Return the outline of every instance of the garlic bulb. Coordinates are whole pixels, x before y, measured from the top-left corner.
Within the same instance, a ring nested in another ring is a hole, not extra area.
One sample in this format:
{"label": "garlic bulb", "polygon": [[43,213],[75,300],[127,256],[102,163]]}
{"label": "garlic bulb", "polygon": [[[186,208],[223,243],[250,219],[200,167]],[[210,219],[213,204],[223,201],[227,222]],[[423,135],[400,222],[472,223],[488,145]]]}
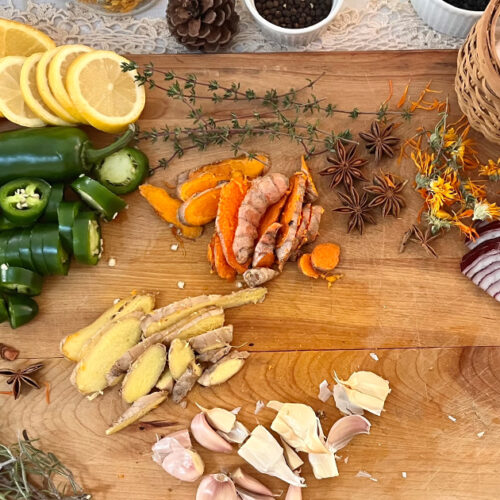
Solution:
{"label": "garlic bulb", "polygon": [[193,482],[199,479],[203,475],[204,469],[204,464],[199,454],[192,450],[182,449],[178,449],[167,455],[162,464],[163,469],[172,476],[182,481]]}
{"label": "garlic bulb", "polygon": [[190,428],[194,438],[199,444],[209,450],[216,452],[231,453],[233,447],[211,427],[208,422],[204,413],[200,413],[192,419]]}
{"label": "garlic bulb", "polygon": [[234,483],[227,475],[221,473],[217,474],[212,474],[204,477],[199,485],[196,496],[196,500],[238,500],[238,497]]}
{"label": "garlic bulb", "polygon": [[338,451],[347,445],[356,435],[363,434],[369,434],[371,426],[370,422],[365,417],[358,415],[348,415],[350,416],[345,416],[336,421],[330,430],[327,440],[327,446],[334,452]]}

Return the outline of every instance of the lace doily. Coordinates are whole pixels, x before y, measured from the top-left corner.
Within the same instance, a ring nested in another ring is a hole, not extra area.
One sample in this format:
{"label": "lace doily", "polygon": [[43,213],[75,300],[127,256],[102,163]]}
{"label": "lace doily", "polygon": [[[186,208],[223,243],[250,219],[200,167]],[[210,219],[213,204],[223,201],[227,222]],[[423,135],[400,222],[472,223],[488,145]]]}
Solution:
{"label": "lace doily", "polygon": [[[295,50],[322,51],[342,50],[435,49],[458,48],[464,41],[438,33],[424,24],[417,15],[408,1],[394,0],[369,0],[362,9],[343,8],[321,38],[306,47],[290,48],[266,39],[247,11],[241,0],[237,0],[241,19],[239,32],[226,51],[231,52],[265,52]],[[96,48],[114,50],[124,53],[183,53],[189,51],[169,35],[165,19],[102,16],[74,2],[67,3],[65,9],[50,3],[38,3],[28,0],[24,10],[17,9],[11,0],[0,0],[0,17],[11,19],[30,24],[43,30],[59,44],[68,43],[82,43]]]}

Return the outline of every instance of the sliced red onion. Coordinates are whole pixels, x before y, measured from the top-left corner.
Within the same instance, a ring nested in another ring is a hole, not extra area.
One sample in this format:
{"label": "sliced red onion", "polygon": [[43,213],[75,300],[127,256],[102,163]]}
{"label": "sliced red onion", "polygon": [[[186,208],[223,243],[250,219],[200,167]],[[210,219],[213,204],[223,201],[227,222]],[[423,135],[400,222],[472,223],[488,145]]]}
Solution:
{"label": "sliced red onion", "polygon": [[500,291],[500,271],[495,271],[496,277],[495,275],[496,280],[489,287],[485,289],[483,288],[489,295],[495,298],[498,293],[499,295]]}
{"label": "sliced red onion", "polygon": [[489,266],[485,269],[491,271],[487,274],[476,284],[484,290],[488,289],[491,286],[500,278],[500,262],[496,262],[496,263]]}
{"label": "sliced red onion", "polygon": [[477,258],[474,264],[467,273],[463,273],[470,279],[473,279],[477,274],[491,265],[499,261],[500,261],[500,251],[492,250]]}
{"label": "sliced red onion", "polygon": [[500,221],[494,221],[476,229],[479,237],[474,240],[468,240],[465,245],[471,250],[477,247],[486,241],[500,237]]}
{"label": "sliced red onion", "polygon": [[462,259],[461,264],[461,271],[467,275],[470,269],[474,264],[477,258],[493,250],[500,250],[500,237],[487,241],[465,254]]}
{"label": "sliced red onion", "polygon": [[472,278],[473,283],[479,286],[480,286],[481,281],[486,277],[493,271],[497,269],[500,269],[500,260],[498,261],[493,263],[488,266],[484,269],[476,273]]}

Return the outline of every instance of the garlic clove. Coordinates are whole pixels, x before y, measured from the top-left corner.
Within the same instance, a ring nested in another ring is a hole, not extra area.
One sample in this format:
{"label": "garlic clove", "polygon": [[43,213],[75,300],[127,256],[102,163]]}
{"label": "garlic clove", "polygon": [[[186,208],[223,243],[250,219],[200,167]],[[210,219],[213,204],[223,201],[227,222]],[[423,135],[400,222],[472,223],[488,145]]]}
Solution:
{"label": "garlic clove", "polygon": [[335,455],[332,451],[328,453],[316,454],[308,453],[308,458],[313,470],[314,475],[316,479],[322,479],[331,478],[335,477],[339,475],[336,463]]}
{"label": "garlic clove", "polygon": [[201,481],[196,494],[196,500],[238,500],[238,495],[233,481],[225,474],[220,473],[218,474],[213,474],[205,476]]}
{"label": "garlic clove", "polygon": [[236,421],[234,426],[230,432],[226,433],[221,431],[216,432],[223,437],[227,441],[233,443],[241,444],[249,437],[250,433],[246,427],[240,422]]}
{"label": "garlic clove", "polygon": [[302,488],[295,486],[290,485],[287,492],[285,499],[286,500],[302,500]]}
{"label": "garlic clove", "polygon": [[284,451],[284,455],[287,463],[293,472],[300,467],[305,463],[303,461],[293,448],[288,445],[280,435],[280,439],[283,446]]}
{"label": "garlic clove", "polygon": [[250,436],[244,444],[238,449],[238,454],[258,471],[278,478],[284,481],[297,486],[305,486],[303,478],[296,476],[288,466],[284,458],[282,448],[270,432],[262,425],[258,425],[252,432]]}
{"label": "garlic clove", "polygon": [[184,429],[170,434],[156,442],[152,447],[153,455],[153,460],[160,465],[161,465],[166,456],[176,450],[183,449],[191,449],[192,447],[188,429]]}
{"label": "garlic clove", "polygon": [[240,468],[237,468],[232,474],[231,472],[231,477],[236,486],[249,492],[261,495],[272,497],[273,495],[272,491],[267,487],[259,481],[246,473]]}
{"label": "garlic clove", "polygon": [[343,385],[335,384],[333,390],[333,394],[336,406],[340,411],[346,415],[363,415],[364,412],[362,408],[356,405],[350,401],[346,390]]}
{"label": "garlic clove", "polygon": [[274,496],[264,495],[259,494],[251,492],[248,491],[238,487],[237,486],[236,490],[241,500],[274,500]]}
{"label": "garlic clove", "polygon": [[235,424],[236,420],[236,414],[230,411],[226,410],[222,408],[218,408],[206,409],[201,406],[197,404],[198,408],[206,414],[206,418],[209,423],[215,430],[219,430],[223,432],[228,433],[232,430]]}
{"label": "garlic clove", "polygon": [[272,400],[268,402],[266,406],[269,408],[274,410],[278,412],[282,407],[285,404],[283,403],[278,401]]}
{"label": "garlic clove", "polygon": [[344,387],[345,391],[350,402],[357,406],[377,415],[380,415],[383,409],[386,398],[391,391],[389,387],[389,382],[381,377],[372,372],[364,371],[360,371],[352,374],[347,381],[342,381],[335,375],[336,382]]}
{"label": "garlic clove", "polygon": [[271,429],[278,433],[290,446],[298,451],[302,451],[308,453],[328,453],[328,450],[318,434],[318,427],[316,414],[310,406],[298,403],[286,403],[281,407],[271,425]]}
{"label": "garlic clove", "polygon": [[162,464],[163,469],[172,476],[182,481],[191,482],[197,481],[203,474],[204,470],[204,464],[199,454],[195,451],[182,448],[174,451],[165,457]]}
{"label": "garlic clove", "polygon": [[208,422],[204,413],[200,413],[195,416],[191,422],[190,428],[194,438],[200,445],[211,451],[217,452],[230,453],[232,452],[232,446],[211,427]]}
{"label": "garlic clove", "polygon": [[327,444],[331,451],[335,453],[347,445],[356,435],[363,434],[369,434],[371,426],[370,422],[365,417],[358,415],[351,415],[349,416],[345,416],[336,421],[328,433]]}

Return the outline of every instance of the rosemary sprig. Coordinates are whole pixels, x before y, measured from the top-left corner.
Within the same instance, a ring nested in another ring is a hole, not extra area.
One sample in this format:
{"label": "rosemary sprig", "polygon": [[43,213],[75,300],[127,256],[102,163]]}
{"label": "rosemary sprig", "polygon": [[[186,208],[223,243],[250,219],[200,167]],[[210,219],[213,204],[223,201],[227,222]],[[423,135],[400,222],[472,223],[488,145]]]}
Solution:
{"label": "rosemary sprig", "polygon": [[84,492],[81,486],[77,484],[71,471],[61,463],[53,453],[46,453],[34,446],[35,440],[30,440],[25,430],[17,443],[11,446],[0,445],[0,500],[48,500],[52,499],[65,500],[91,500],[91,495]]}
{"label": "rosemary sprig", "polygon": [[[156,68],[150,63],[141,68],[135,63],[122,64],[123,71],[137,70],[136,80],[139,84],[164,91],[169,98],[181,101],[188,109],[187,118],[192,121],[192,126],[156,129],[138,132],[137,139],[155,142],[160,140],[173,146],[170,157],[160,159],[157,167],[152,169],[151,173],[158,168],[166,168],[176,158],[181,158],[188,150],[197,149],[202,151],[210,146],[227,144],[235,155],[244,153],[251,157],[256,156],[244,150],[242,145],[251,138],[265,136],[271,141],[287,138],[293,142],[302,146],[307,157],[334,152],[338,140],[354,143],[350,130],[345,130],[338,133],[320,127],[320,118],[332,118],[338,113],[347,115],[354,119],[361,115],[373,115],[384,122],[390,115],[399,116],[404,119],[410,119],[412,114],[409,110],[399,111],[389,110],[387,104],[382,104],[377,111],[343,110],[312,93],[315,84],[323,77],[324,73],[313,79],[307,79],[307,83],[297,89],[291,88],[286,92],[280,93],[275,89],[266,90],[261,96],[252,89],[243,89],[237,81],[224,86],[215,80],[201,82],[194,73],[183,76]],[[232,103],[227,117],[217,118],[205,112],[199,102]],[[233,110],[235,102],[254,103],[260,107],[251,113],[246,112],[239,114]],[[299,99],[298,95],[310,90],[310,95],[305,99]]]}

